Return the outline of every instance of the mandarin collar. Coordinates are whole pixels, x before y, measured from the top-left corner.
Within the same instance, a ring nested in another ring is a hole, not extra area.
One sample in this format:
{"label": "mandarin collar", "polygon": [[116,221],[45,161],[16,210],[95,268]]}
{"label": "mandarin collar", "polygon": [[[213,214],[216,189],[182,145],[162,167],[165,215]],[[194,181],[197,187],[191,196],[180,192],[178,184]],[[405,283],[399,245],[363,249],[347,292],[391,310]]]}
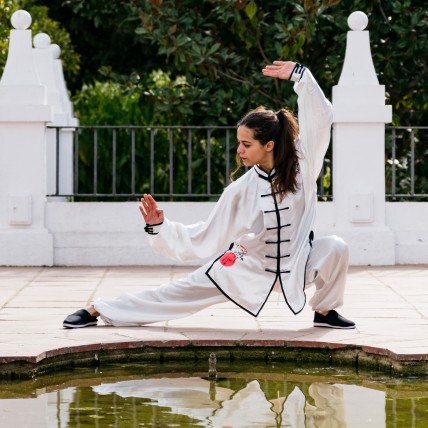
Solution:
{"label": "mandarin collar", "polygon": [[272,181],[276,171],[275,170],[274,168],[268,173],[263,170],[259,165],[254,165],[254,169],[260,178],[264,179],[270,182]]}

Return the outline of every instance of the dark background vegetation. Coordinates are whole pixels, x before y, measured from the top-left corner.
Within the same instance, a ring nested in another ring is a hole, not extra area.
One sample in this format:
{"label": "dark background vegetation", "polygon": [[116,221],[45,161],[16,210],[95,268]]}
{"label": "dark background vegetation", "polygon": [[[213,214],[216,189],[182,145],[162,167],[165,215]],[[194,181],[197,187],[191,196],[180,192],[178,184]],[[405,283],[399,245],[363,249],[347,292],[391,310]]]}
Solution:
{"label": "dark background vegetation", "polygon": [[[274,59],[300,61],[310,68],[329,98],[332,86],[338,82],[343,62],[348,28],[347,18],[352,11],[360,10],[368,14],[372,54],[379,81],[386,86],[387,104],[393,105],[393,125],[414,126],[428,125],[428,74],[427,57],[428,14],[425,1],[419,0],[190,0],[0,0],[3,13],[0,18],[0,71],[5,59],[10,14],[19,7],[28,10],[33,16],[32,32],[46,31],[54,42],[60,45],[67,83],[80,121],[85,125],[109,124],[156,125],[234,125],[244,113],[258,105],[275,108],[285,105],[296,108],[296,98],[291,85],[264,78],[259,71]],[[419,191],[428,193],[428,151],[426,133],[418,132],[416,136],[416,167]],[[409,138],[404,134],[399,140],[397,163],[400,191],[407,192]]]}

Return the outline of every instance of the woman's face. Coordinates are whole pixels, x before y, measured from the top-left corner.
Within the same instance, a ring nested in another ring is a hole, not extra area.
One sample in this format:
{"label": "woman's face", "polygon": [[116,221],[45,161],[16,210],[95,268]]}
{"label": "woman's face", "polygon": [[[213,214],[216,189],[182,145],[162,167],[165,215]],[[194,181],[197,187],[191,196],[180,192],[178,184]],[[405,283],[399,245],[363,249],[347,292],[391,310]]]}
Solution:
{"label": "woman's face", "polygon": [[273,152],[274,142],[270,141],[265,145],[263,145],[253,137],[253,130],[244,125],[240,125],[237,130],[237,137],[238,145],[237,152],[245,166],[259,165],[263,169],[268,172],[273,168]]}

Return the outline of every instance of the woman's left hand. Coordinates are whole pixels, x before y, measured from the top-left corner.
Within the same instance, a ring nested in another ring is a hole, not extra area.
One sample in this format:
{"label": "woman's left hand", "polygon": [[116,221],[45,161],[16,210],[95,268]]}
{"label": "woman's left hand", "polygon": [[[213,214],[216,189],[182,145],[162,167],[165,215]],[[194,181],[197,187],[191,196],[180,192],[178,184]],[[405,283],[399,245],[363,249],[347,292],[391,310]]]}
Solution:
{"label": "woman's left hand", "polygon": [[289,61],[274,61],[272,65],[267,65],[261,72],[266,76],[287,80],[289,80],[292,72],[296,64],[295,62]]}

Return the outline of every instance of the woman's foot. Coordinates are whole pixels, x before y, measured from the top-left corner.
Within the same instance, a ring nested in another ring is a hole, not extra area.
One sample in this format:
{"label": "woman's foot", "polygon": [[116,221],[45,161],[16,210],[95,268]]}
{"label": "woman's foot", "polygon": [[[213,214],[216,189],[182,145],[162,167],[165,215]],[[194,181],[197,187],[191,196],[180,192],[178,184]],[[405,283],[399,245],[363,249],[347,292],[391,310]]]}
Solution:
{"label": "woman's foot", "polygon": [[91,305],[85,309],[88,311],[91,316],[96,317],[100,316],[100,314],[95,308],[93,305]]}
{"label": "woman's foot", "polygon": [[[80,328],[92,326],[97,326],[97,316],[92,315],[90,312],[90,308],[86,309],[81,309],[66,317],[63,323],[63,327],[68,328]],[[95,310],[91,312],[99,315],[99,313],[92,307]]]}
{"label": "woman's foot", "polygon": [[315,312],[314,317],[314,327],[326,327],[340,329],[351,329],[355,328],[355,323],[352,321],[347,319],[334,310],[331,310],[327,312]]}

